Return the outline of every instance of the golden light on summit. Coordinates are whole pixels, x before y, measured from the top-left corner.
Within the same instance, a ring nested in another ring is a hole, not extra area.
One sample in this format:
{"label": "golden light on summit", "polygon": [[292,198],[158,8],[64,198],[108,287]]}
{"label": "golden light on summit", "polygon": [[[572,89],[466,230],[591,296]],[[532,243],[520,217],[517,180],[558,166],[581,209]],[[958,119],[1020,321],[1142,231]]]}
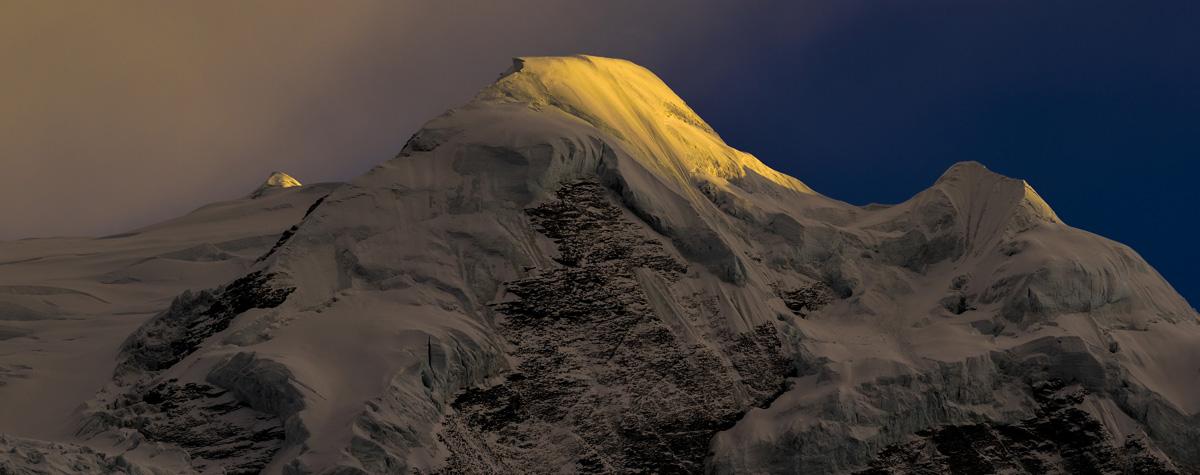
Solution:
{"label": "golden light on summit", "polygon": [[286,173],[280,171],[276,171],[271,174],[264,183],[264,187],[288,188],[293,187],[302,186],[301,182]]}
{"label": "golden light on summit", "polygon": [[301,182],[288,174],[280,171],[276,171],[271,173],[268,177],[250,196],[254,198],[260,197],[272,190],[304,186]]}
{"label": "golden light on summit", "polygon": [[730,180],[740,179],[753,172],[782,187],[805,194],[816,194],[813,190],[799,180],[773,170],[752,155],[732,148],[673,91],[656,75],[645,68],[626,60],[583,55],[560,57],[533,57],[517,58],[508,74],[480,93],[479,99],[504,102],[515,100],[537,106],[555,107],[613,135],[624,143],[639,162],[684,183],[697,176]]}

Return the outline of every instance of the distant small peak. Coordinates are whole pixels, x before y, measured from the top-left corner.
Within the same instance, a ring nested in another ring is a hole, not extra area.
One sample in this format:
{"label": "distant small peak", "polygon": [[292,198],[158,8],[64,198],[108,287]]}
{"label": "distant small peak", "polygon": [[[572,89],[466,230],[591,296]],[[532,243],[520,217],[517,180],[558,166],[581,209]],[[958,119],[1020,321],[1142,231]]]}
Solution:
{"label": "distant small peak", "polygon": [[1011,178],[990,170],[981,163],[974,161],[963,161],[953,165],[938,179],[935,186],[944,190],[959,198],[960,202],[965,203],[977,199],[981,196],[1009,199],[1021,203],[1026,210],[1042,220],[1061,223],[1061,220],[1046,201],[1024,180]]}
{"label": "distant small peak", "polygon": [[283,188],[297,187],[302,186],[301,182],[286,173],[280,171],[276,171],[271,173],[263,183],[250,195],[253,199],[261,196],[269,190]]}
{"label": "distant small peak", "polygon": [[298,186],[302,186],[301,182],[286,173],[280,171],[276,171],[271,173],[262,185],[264,187],[272,187],[285,188]]}
{"label": "distant small peak", "polygon": [[938,182],[963,178],[971,177],[1008,178],[990,170],[980,162],[974,161],[961,161],[953,165],[943,173]]}

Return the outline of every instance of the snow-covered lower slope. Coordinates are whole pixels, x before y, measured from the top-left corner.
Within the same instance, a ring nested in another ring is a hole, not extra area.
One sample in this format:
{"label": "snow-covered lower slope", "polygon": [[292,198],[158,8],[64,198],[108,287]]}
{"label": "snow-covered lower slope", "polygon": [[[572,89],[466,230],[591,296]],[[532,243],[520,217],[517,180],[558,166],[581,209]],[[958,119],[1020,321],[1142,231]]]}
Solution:
{"label": "snow-covered lower slope", "polygon": [[311,204],[337,187],[334,183],[262,193],[258,199],[244,199],[207,205],[179,218],[118,235],[95,238],[62,238],[30,239],[0,243],[0,363],[0,432],[14,436],[68,441],[78,428],[82,405],[110,380],[120,343],[141,324],[168,305],[180,292],[217,286],[244,274],[279,239],[279,234],[300,219]]}
{"label": "snow-covered lower slope", "polygon": [[[394,158],[323,197],[253,263],[209,289],[184,292],[137,328],[113,329],[103,388],[79,399],[73,435],[23,434],[96,448],[106,454],[89,463],[119,463],[205,473],[461,473],[638,472],[795,473],[969,471],[1118,473],[1124,470],[1198,472],[1200,462],[1200,323],[1194,310],[1131,249],[1066,225],[1026,182],[996,175],[973,161],[955,165],[929,189],[898,205],[857,207],[827,198],[728,145],[652,73],[626,61],[579,56],[523,59],[468,104],[429,121]],[[184,219],[198,236],[229,231]],[[307,188],[274,190],[258,201]],[[18,398],[29,391],[0,388]]]}

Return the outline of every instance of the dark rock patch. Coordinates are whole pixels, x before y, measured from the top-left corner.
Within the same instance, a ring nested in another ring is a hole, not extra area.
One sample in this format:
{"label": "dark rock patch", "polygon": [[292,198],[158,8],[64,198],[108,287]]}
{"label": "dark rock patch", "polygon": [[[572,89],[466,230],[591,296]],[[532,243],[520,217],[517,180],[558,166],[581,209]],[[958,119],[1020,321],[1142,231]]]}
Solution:
{"label": "dark rock patch", "polygon": [[879,453],[868,469],[857,473],[863,475],[921,474],[929,473],[976,474],[1011,473],[1035,474],[1052,473],[1093,474],[1178,474],[1173,466],[1153,453],[1142,439],[1133,436],[1119,445],[1099,421],[1078,407],[1087,395],[1086,390],[1067,385],[1059,379],[1035,383],[1031,390],[1038,405],[1034,416],[1015,424],[990,422],[962,425],[948,425],[917,432],[915,441],[889,446]]}
{"label": "dark rock patch", "polygon": [[688,268],[674,259],[657,238],[647,238],[642,227],[624,218],[601,185],[584,182],[563,186],[554,201],[526,210],[538,230],[558,244],[560,265],[507,284],[507,291],[518,298],[493,306],[501,316],[500,333],[509,342],[512,358],[520,363],[504,382],[492,387],[466,390],[454,401],[440,440],[451,450],[446,473],[526,472],[537,467],[586,473],[702,473],[712,436],[736,423],[748,408],[766,404],[781,392],[793,364],[782,354],[780,338],[770,323],[745,333],[716,332],[714,346],[686,340],[653,312],[648,291],[639,281],[638,272],[649,271],[668,286],[682,279]]}
{"label": "dark rock patch", "polygon": [[188,383],[182,384],[173,379],[158,383],[138,391],[126,393],[109,404],[105,411],[93,415],[83,430],[84,433],[114,427],[134,428],[148,440],[176,445],[189,453],[193,467],[198,471],[214,470],[229,474],[255,474],[265,468],[286,437],[279,418],[250,409],[224,390],[205,384]]}
{"label": "dark rock patch", "polygon": [[178,363],[192,353],[208,338],[226,329],[235,317],[253,308],[272,308],[282,304],[294,288],[276,288],[272,283],[273,274],[253,272],[222,287],[195,293],[186,292],[175,299],[169,308],[144,324],[122,346],[111,394],[101,409],[91,412],[78,434],[86,437],[117,428],[134,428],[145,440],[175,445],[187,451],[194,468],[203,473],[211,471],[230,474],[257,474],[267,465],[286,438],[282,416],[296,411],[299,397],[281,398],[288,387],[277,380],[289,377],[272,368],[257,367],[248,355],[225,362],[217,369],[226,368],[210,378],[214,384],[228,385],[238,390],[231,393],[215,385],[161,379],[158,374]]}
{"label": "dark rock patch", "polygon": [[786,289],[776,286],[775,291],[789,309],[798,316],[805,317],[811,312],[819,309],[830,303],[833,299],[835,294],[833,289],[828,285],[821,282],[818,282],[795,289]]}
{"label": "dark rock patch", "polygon": [[273,308],[283,303],[294,288],[276,288],[271,285],[272,275],[256,271],[238,279],[223,287],[194,293],[186,292],[175,299],[167,310],[154,317],[137,330],[123,345],[117,371],[118,375],[128,372],[147,371],[159,371],[170,367],[192,353],[207,338],[226,329],[236,316],[253,308]]}

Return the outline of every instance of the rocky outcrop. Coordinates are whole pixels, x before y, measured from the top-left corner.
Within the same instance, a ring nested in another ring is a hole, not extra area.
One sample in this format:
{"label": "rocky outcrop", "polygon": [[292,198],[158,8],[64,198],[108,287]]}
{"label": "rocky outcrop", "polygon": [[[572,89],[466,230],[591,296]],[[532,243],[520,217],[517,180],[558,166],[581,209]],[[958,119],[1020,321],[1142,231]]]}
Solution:
{"label": "rocky outcrop", "polygon": [[208,374],[207,383],[185,382],[159,375],[193,353],[208,338],[226,329],[234,317],[250,309],[277,307],[293,289],[275,287],[269,274],[253,272],[221,288],[180,295],[169,308],[146,323],[125,342],[112,384],[102,392],[78,433],[87,437],[95,437],[110,430],[133,429],[137,434],[136,439],[171,444],[187,451],[196,471],[220,470],[226,473],[257,473],[265,467],[290,433],[293,440],[302,437],[303,427],[294,416],[304,404],[290,383],[290,373],[282,365],[257,359],[252,354],[241,353],[228,358]]}
{"label": "rocky outcrop", "polygon": [[784,304],[798,316],[805,317],[811,312],[818,310],[833,301],[833,290],[821,281],[813,284],[794,289],[785,289],[778,285],[775,286],[776,295],[783,300]]}
{"label": "rocky outcrop", "polygon": [[[717,473],[739,473],[763,471],[770,473],[843,473],[864,465],[886,446],[904,440],[909,434],[950,421],[971,421],[997,416],[988,407],[1009,396],[1005,388],[1012,383],[1013,378],[998,371],[996,362],[990,356],[979,356],[960,362],[938,364],[920,373],[876,378],[857,387],[822,391],[820,382],[832,383],[841,378],[828,359],[814,361],[808,381],[817,380],[818,387],[807,386],[812,395],[801,395],[803,402],[799,404],[781,399],[768,413],[800,414],[789,419],[778,420],[778,416],[766,416],[779,423],[781,427],[763,427],[764,421],[759,416],[722,434],[714,442],[715,457],[711,460],[710,469]],[[763,440],[754,432],[772,434]]]}
{"label": "rocky outcrop", "polygon": [[294,289],[290,288],[275,288],[270,282],[272,276],[261,272],[253,272],[221,288],[193,293],[187,292],[175,299],[167,310],[146,323],[126,341],[122,348],[117,374],[153,372],[168,368],[192,353],[204,340],[228,327],[234,317],[252,308],[271,308],[280,305]]}
{"label": "rocky outcrop", "polygon": [[293,441],[302,441],[307,434],[297,414],[304,406],[303,396],[294,384],[294,378],[290,370],[284,365],[268,359],[263,359],[252,353],[240,352],[231,356],[217,365],[208,374],[205,380],[215,386],[225,388],[240,402],[259,412],[274,416],[286,430],[286,439]]}
{"label": "rocky outcrop", "polygon": [[455,399],[441,439],[451,451],[446,473],[549,472],[568,470],[589,473],[639,472],[702,473],[712,435],[734,425],[747,408],[765,404],[781,392],[792,367],[775,328],[767,323],[746,334],[715,330],[708,334],[696,330],[719,316],[706,312],[704,300],[672,287],[687,273],[687,267],[677,261],[648,230],[628,220],[610,201],[608,190],[592,182],[566,184],[557,193],[558,199],[527,210],[538,230],[558,244],[560,267],[533,270],[534,275],[505,285],[515,299],[495,305],[503,318],[499,327],[519,365],[498,385],[467,390]]}
{"label": "rocky outcrop", "polygon": [[86,436],[98,436],[106,431],[125,428],[137,431],[128,448],[135,448],[143,442],[170,444],[186,451],[195,470],[202,472],[212,470],[232,474],[255,474],[263,469],[282,445],[285,435],[282,424],[275,416],[254,410],[226,390],[208,385],[167,380],[145,387],[139,387],[117,396],[107,403],[103,410],[92,413],[79,434]]}
{"label": "rocky outcrop", "polygon": [[995,473],[1043,474],[1050,473],[1136,474],[1170,474],[1179,473],[1171,463],[1149,449],[1144,440],[1132,435],[1123,441],[1114,440],[1098,419],[1078,407],[1087,396],[1087,390],[1056,379],[1035,383],[1030,390],[1038,407],[1035,416],[1013,424],[983,422],[974,424],[942,426],[917,432],[918,440],[891,446],[882,451],[867,470],[859,471],[858,475],[876,475],[928,473],[980,474]]}

